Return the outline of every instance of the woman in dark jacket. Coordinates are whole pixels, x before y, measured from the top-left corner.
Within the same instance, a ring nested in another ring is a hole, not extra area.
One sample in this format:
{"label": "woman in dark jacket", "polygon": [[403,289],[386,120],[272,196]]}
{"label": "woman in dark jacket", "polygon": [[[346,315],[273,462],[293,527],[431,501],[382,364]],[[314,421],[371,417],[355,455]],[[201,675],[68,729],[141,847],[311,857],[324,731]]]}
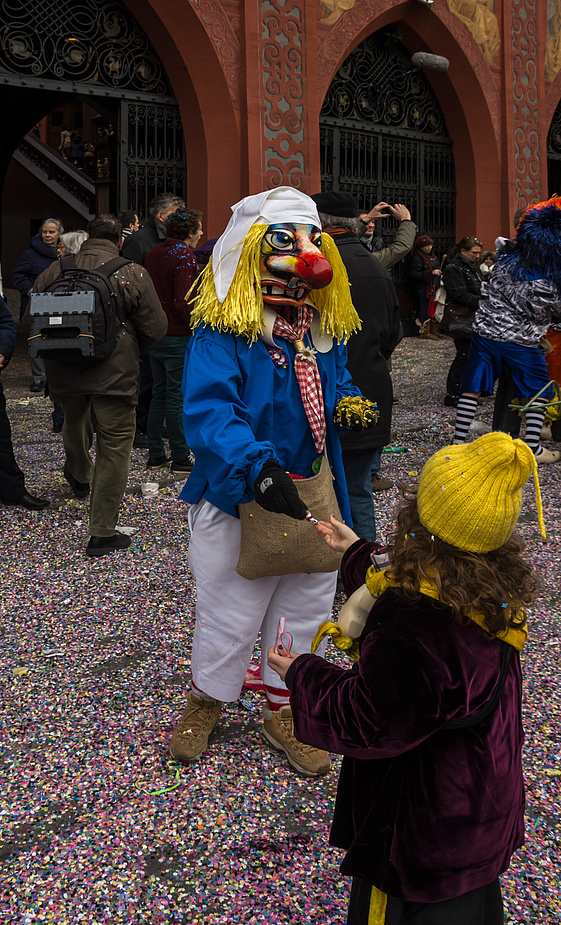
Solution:
{"label": "woman in dark jacket", "polygon": [[418,320],[420,324],[420,337],[434,338],[438,335],[430,331],[429,306],[430,300],[433,298],[442,273],[439,262],[433,252],[433,239],[427,235],[422,235],[416,239],[410,267],[409,276],[415,290],[418,301]]}
{"label": "woman in dark jacket", "polygon": [[460,383],[467,360],[471,338],[472,325],[482,292],[482,277],[479,267],[482,244],[478,239],[472,236],[464,236],[452,251],[452,259],[443,272],[443,281],[447,295],[443,324],[445,330],[454,340],[456,355],[448,372],[446,393],[444,404],[450,407],[456,407],[460,392]]}
{"label": "woman in dark jacket", "polygon": [[[20,312],[20,321],[23,317],[29,301],[29,296],[37,277],[55,261],[58,256],[57,247],[60,237],[64,232],[64,227],[58,219],[48,218],[42,224],[37,235],[33,236],[30,242],[30,246],[23,252],[12,273],[12,278],[14,285],[21,295]],[[29,360],[33,377],[29,391],[42,392],[45,384],[45,372],[43,360],[36,358]]]}

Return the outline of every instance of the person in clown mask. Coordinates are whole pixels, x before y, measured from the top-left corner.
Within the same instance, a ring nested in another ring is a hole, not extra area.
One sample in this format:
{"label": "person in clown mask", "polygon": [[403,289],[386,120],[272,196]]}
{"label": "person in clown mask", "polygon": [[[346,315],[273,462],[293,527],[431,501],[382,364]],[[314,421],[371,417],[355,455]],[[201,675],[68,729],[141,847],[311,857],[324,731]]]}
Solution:
{"label": "person in clown mask", "polygon": [[191,318],[194,331],[188,349],[183,380],[185,434],[197,461],[180,497],[189,504],[189,562],[197,588],[196,621],[191,662],[192,684],[186,708],[171,738],[170,753],[185,764],[202,755],[224,704],[239,697],[257,636],[261,632],[262,674],[267,699],[261,732],[268,745],[285,753],[291,765],[303,775],[319,776],[331,768],[328,753],[299,743],[294,736],[288,690],[266,664],[266,651],[275,641],[280,616],[299,651],[309,651],[318,624],[330,616],[336,585],[337,571],[275,575],[248,580],[235,572],[240,550],[239,506],[254,500],[265,510],[303,521],[308,513],[291,476],[310,478],[316,458],[325,453],[333,474],[338,504],[344,521],[351,523],[338,431],[370,427],[376,420],[376,405],[360,396],[346,369],[346,339],[361,324],[350,299],[348,278],[335,246],[321,231],[316,205],[308,196],[287,186],[247,197],[236,205],[226,230],[218,240],[200,282]]}

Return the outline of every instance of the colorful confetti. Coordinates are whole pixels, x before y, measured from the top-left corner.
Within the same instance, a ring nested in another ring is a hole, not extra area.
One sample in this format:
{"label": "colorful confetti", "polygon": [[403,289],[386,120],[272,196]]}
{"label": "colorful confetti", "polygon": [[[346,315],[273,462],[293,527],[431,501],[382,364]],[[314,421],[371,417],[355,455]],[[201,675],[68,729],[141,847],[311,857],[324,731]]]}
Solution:
{"label": "colorful confetti", "polygon": [[[315,782],[292,773],[283,757],[265,748],[258,731],[262,694],[245,689],[240,700],[225,707],[206,754],[187,769],[172,762],[165,746],[184,704],[190,681],[189,664],[196,597],[187,557],[188,532],[185,506],[177,498],[182,482],[162,477],[156,497],[146,500],[141,493],[146,453],[135,449],[120,521],[134,539],[130,551],[94,560],[86,559],[87,502],[75,500],[62,476],[62,437],[51,433],[49,400],[28,394],[29,373],[22,351],[3,376],[16,453],[31,492],[52,498],[52,509],[38,514],[0,506],[3,632],[0,645],[2,699],[0,820],[0,920],[3,925],[134,923],[198,925],[344,925],[350,884],[337,871],[343,853],[327,845],[340,759],[329,776]],[[544,589],[530,617],[531,638],[524,656],[527,808],[527,840],[503,878],[507,923],[548,925],[561,920],[560,687],[561,643],[559,589],[561,530],[561,465],[540,468],[548,543],[540,541],[533,491],[526,492],[520,527]],[[393,450],[382,455],[382,475],[398,481],[417,474],[430,454],[451,440],[454,410],[443,407],[445,376],[454,351],[451,343],[405,339],[392,358],[395,392]],[[380,542],[385,539],[398,490],[375,493]],[[482,424],[491,424],[492,401],[482,401],[477,412]],[[345,657],[331,646],[328,657],[343,664]]]}

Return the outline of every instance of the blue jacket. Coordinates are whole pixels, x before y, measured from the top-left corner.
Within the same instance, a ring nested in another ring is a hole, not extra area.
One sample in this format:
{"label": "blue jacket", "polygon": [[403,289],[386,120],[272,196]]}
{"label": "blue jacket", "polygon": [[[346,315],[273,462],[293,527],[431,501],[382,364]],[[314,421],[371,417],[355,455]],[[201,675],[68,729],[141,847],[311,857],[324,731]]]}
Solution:
{"label": "blue jacket", "polygon": [[9,307],[0,295],[0,353],[4,358],[4,367],[11,358],[14,352],[16,344],[16,325]]}
{"label": "blue jacket", "polygon": [[25,313],[29,299],[28,294],[38,276],[57,259],[57,253],[53,248],[44,243],[40,235],[36,235],[31,239],[30,247],[23,252],[12,273],[13,284],[21,294],[20,320]]}
{"label": "blue jacket", "polygon": [[[273,456],[288,472],[308,477],[312,475],[312,464],[318,456],[294,371],[292,348],[283,341],[289,361],[285,368],[275,365],[264,343],[258,340],[252,344],[244,337],[221,332],[207,326],[198,328],[188,344],[182,387],[184,398],[184,428],[187,441],[197,460],[181,495],[183,500],[196,504],[202,497],[229,515],[238,516],[237,505],[254,500],[254,483],[266,460]],[[326,443],[328,458],[335,477],[335,487],[342,516],[347,523],[352,523],[347,495],[340,443],[333,419],[334,410],[341,397],[360,395],[346,368],[346,346],[334,344],[332,348],[316,357],[322,382],[327,430]]]}

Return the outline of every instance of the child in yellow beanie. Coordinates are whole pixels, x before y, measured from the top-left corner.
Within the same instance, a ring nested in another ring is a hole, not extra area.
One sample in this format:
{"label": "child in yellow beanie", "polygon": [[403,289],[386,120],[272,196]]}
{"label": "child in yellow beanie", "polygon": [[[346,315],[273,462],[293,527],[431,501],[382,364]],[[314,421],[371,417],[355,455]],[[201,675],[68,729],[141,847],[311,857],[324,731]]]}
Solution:
{"label": "child in yellow beanie", "polygon": [[269,663],[290,688],[295,737],[305,744],[344,755],[330,842],[346,850],[341,872],[353,877],[347,925],[502,925],[504,919],[499,877],[508,867],[512,853],[523,844],[524,792],[522,773],[521,673],[519,655],[527,635],[525,610],[533,601],[537,582],[522,555],[523,543],[512,534],[521,509],[523,485],[534,474],[539,522],[544,532],[534,453],[525,443],[495,431],[469,444],[443,448],[429,459],[421,473],[417,493],[399,507],[389,551],[389,568],[379,573],[371,563],[372,546],[333,518],[317,527],[329,545],[343,553],[342,576],[348,595],[366,581],[373,600],[359,642],[359,662],[352,671],[340,668],[315,655],[284,654],[269,650]]}

